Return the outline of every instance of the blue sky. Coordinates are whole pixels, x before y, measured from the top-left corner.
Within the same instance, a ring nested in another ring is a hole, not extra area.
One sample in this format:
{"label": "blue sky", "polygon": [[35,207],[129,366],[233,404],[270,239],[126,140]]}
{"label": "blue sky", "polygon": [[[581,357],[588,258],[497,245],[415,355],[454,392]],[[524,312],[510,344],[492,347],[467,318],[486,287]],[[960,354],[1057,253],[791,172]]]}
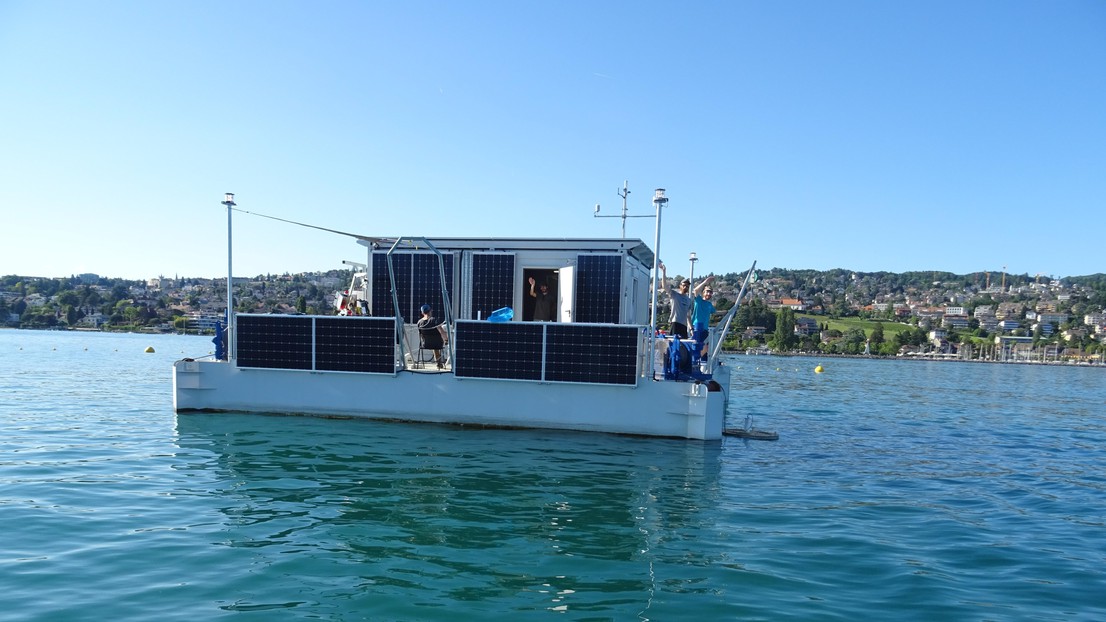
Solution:
{"label": "blue sky", "polygon": [[[617,190],[628,180],[630,214],[650,214],[652,189],[667,188],[660,254],[673,272],[685,272],[690,251],[701,257],[695,272],[736,272],[758,259],[760,266],[816,269],[994,271],[1065,276],[1106,272],[1106,7],[1102,1],[752,2],[277,2],[273,1],[105,2],[0,1],[0,208],[0,273],[58,277],[87,271],[114,277],[226,275],[224,192],[234,192],[241,209],[369,235],[618,237],[620,220],[592,218],[596,202],[611,216],[622,210]],[[347,238],[244,215],[235,215],[235,276],[342,268],[341,259],[361,259],[360,248]],[[627,222],[627,235],[653,242],[653,219],[639,218]]]}

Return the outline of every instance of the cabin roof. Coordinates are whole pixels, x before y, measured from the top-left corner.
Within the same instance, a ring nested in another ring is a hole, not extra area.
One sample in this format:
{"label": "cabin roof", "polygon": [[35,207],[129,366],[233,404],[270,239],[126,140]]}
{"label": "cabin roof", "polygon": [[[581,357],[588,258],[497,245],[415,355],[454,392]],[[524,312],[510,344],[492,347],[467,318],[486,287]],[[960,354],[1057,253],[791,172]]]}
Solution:
{"label": "cabin roof", "polygon": [[439,250],[457,251],[462,250],[515,252],[526,251],[608,252],[626,252],[643,264],[651,267],[653,262],[653,252],[642,240],[630,238],[470,238],[399,236],[367,239],[358,239],[358,244],[380,250],[387,250],[400,241],[396,249],[411,250],[425,247],[427,241]]}

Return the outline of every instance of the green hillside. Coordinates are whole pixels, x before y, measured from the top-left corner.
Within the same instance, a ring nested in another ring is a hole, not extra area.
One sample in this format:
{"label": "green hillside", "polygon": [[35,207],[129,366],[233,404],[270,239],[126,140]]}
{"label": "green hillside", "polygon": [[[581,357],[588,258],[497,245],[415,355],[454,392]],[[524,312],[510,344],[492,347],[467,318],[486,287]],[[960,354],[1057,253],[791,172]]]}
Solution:
{"label": "green hillside", "polygon": [[862,329],[869,338],[876,324],[883,324],[885,340],[893,340],[896,334],[903,331],[913,329],[912,325],[889,321],[879,321],[867,320],[855,317],[845,317],[837,319],[819,315],[797,313],[795,317],[805,317],[814,319],[820,326],[824,325],[830,330],[838,330],[844,333],[852,329]]}

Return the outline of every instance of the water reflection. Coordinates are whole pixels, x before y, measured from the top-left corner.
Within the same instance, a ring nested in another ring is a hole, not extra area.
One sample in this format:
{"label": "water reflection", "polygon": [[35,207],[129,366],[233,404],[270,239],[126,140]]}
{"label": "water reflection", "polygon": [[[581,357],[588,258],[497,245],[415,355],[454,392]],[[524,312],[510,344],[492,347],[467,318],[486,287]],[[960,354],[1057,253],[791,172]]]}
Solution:
{"label": "water reflection", "polygon": [[[281,563],[285,554],[296,554],[301,572],[345,575],[348,595],[371,593],[396,599],[389,607],[422,602],[421,607],[451,601],[487,603],[510,596],[511,607],[519,607],[518,594],[528,592],[549,608],[628,606],[643,611],[656,588],[653,565],[661,537],[669,533],[694,534],[715,524],[707,509],[717,502],[721,447],[717,444],[546,431],[476,430],[440,426],[230,414],[177,416],[177,444],[193,456],[179,468],[203,471],[226,522],[223,545],[251,549],[270,563]],[[708,554],[705,546],[682,551],[681,556]]]}

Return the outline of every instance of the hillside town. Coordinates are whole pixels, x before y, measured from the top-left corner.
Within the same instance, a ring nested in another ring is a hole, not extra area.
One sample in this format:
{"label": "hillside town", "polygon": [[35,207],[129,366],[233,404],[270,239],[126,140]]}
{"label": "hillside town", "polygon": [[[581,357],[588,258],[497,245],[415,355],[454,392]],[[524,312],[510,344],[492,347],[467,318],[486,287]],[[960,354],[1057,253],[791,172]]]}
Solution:
{"label": "hillside town", "polygon": [[[1101,275],[1061,279],[1038,276],[982,273],[963,275],[944,273],[862,273],[839,270],[825,272],[774,270],[750,286],[750,295],[737,318],[763,321],[740,321],[736,346],[762,350],[770,346],[777,352],[796,351],[1001,361],[1101,363],[1106,349],[1106,279]],[[862,321],[838,323],[828,319],[855,318]],[[751,317],[763,303],[763,311],[758,319]]]}
{"label": "hillside town", "polygon": [[[18,328],[131,331],[138,332],[211,332],[217,320],[225,317],[227,284],[226,279],[158,277],[142,281],[106,278],[95,274],[81,274],[65,278],[51,278],[8,276],[0,277],[0,325]],[[348,286],[351,273],[346,269],[321,273],[270,275],[234,279],[235,310],[241,313],[275,313],[332,314],[335,294]]]}
{"label": "hillside town", "polygon": [[[776,269],[760,271],[750,284],[725,344],[729,350],[752,352],[850,354],[877,356],[916,356],[981,360],[1102,363],[1106,347],[1106,275],[1056,279],[1052,277],[982,273],[964,275],[924,272],[900,273]],[[92,273],[60,278],[0,276],[0,326],[12,328],[157,332],[211,332],[226,309],[226,279],[158,277],[142,281],[105,278]],[[348,269],[324,272],[259,276],[234,280],[235,309],[241,313],[334,314],[336,297],[348,287],[353,275]],[[732,307],[745,274],[731,273],[715,277],[717,315]]]}

